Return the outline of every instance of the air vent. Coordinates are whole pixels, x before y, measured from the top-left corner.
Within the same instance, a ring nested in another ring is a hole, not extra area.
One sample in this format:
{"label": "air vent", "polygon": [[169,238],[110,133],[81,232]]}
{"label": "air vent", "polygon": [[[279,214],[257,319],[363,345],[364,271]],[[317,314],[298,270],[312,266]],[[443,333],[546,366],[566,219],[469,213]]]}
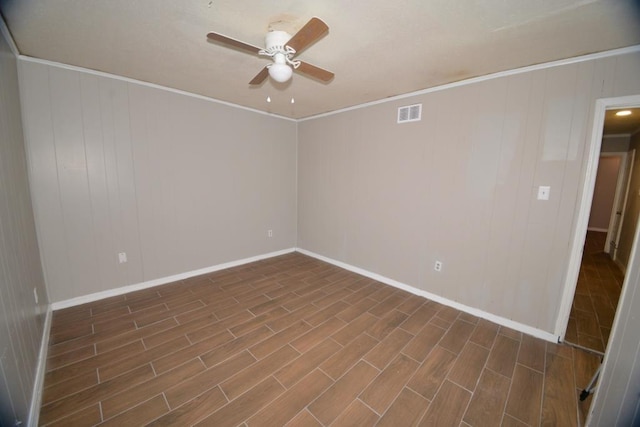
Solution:
{"label": "air vent", "polygon": [[419,121],[421,120],[421,110],[422,104],[414,104],[416,105],[404,106],[398,108],[398,117],[397,122],[400,123]]}

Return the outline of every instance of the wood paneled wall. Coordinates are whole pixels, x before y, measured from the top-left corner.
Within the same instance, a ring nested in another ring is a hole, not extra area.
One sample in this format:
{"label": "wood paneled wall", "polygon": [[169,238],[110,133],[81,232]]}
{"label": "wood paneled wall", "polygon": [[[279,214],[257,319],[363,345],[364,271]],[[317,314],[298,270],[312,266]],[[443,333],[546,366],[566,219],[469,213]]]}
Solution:
{"label": "wood paneled wall", "polygon": [[[46,276],[52,301],[56,302],[209,267],[228,262],[294,247],[296,236],[296,123],[166,90],[82,71],[22,59],[20,63],[22,96],[25,114],[25,135],[29,154],[32,189]],[[127,254],[127,263],[119,263],[118,255],[121,251]],[[273,237],[266,236],[271,228]]]}
{"label": "wood paneled wall", "polygon": [[[593,123],[595,99],[640,93],[640,54],[632,53],[510,75],[304,121],[299,124],[298,227],[298,247],[376,273],[464,305],[550,333],[554,332],[567,271],[570,241],[575,228],[577,200],[584,180],[587,145]],[[397,106],[422,103],[422,122],[396,124]],[[538,186],[551,186],[550,201],[536,200]],[[436,259],[444,263],[441,273],[433,270]]]}
{"label": "wood paneled wall", "polygon": [[[43,277],[29,189],[23,137],[16,59],[4,38],[0,34],[0,425],[14,425],[18,420],[27,426],[36,377],[38,360],[43,334],[48,301]],[[35,300],[34,290],[38,297],[38,304]]]}

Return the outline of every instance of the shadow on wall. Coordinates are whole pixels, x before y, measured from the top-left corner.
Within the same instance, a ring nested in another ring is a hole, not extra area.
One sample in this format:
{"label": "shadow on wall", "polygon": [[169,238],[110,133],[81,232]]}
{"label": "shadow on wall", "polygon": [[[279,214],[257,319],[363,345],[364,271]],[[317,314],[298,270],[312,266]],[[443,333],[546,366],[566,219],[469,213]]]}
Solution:
{"label": "shadow on wall", "polygon": [[2,402],[0,402],[3,405],[0,408],[0,427],[7,427],[15,425],[15,421],[11,415],[12,411],[8,408],[5,399],[5,393],[2,393]]}

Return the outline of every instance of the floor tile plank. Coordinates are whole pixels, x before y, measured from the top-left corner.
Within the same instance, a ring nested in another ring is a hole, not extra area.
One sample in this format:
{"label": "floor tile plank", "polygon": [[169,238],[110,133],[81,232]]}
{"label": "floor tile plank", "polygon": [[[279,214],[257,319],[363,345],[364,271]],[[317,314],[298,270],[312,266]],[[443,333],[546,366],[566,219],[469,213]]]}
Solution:
{"label": "floor tile plank", "polygon": [[164,426],[191,425],[199,421],[217,410],[228,402],[226,398],[217,386],[197,396],[190,400],[185,404],[165,414],[149,424],[151,426]]}
{"label": "floor tile plank", "polygon": [[518,364],[516,366],[505,412],[517,419],[531,425],[538,425],[540,421],[540,416],[543,388],[543,374],[526,366]]}
{"label": "floor tile plank", "polygon": [[250,366],[247,367],[231,378],[221,383],[220,387],[229,400],[233,400],[241,394],[278,370],[291,361],[299,356],[299,353],[290,346],[286,345]]}
{"label": "floor tile plank", "polygon": [[448,376],[449,380],[457,384],[470,391],[474,391],[481,374],[489,355],[489,350],[474,343],[469,341],[464,347],[451,370]]}
{"label": "floor tile plank", "polygon": [[312,401],[331,385],[333,381],[319,370],[315,370],[310,374],[290,389],[277,398],[268,406],[264,408],[249,419],[247,423],[250,427],[257,426],[263,426],[267,427],[283,425],[294,417],[305,408],[308,402]]}
{"label": "floor tile plank", "polygon": [[257,360],[246,350],[238,354],[213,367],[206,370],[189,381],[185,381],[171,386],[164,392],[171,409],[175,409],[179,406],[184,404],[199,395],[217,386],[222,382],[252,364]]}
{"label": "floor tile plank", "polygon": [[318,420],[327,425],[334,421],[337,417],[369,384],[380,372],[366,362],[360,361],[310,405],[308,409]]}
{"label": "floor tile plank", "polygon": [[127,410],[114,417],[109,419],[100,425],[102,427],[115,427],[137,425],[144,425],[168,412],[169,409],[163,396],[159,394],[149,400]]}
{"label": "floor tile plank", "polygon": [[432,400],[444,381],[455,362],[456,358],[455,354],[437,345],[427,357],[417,370],[407,385],[412,389],[427,399]]}
{"label": "floor tile plank", "polygon": [[[496,373],[486,368],[483,372],[464,417],[464,421],[473,426],[483,426],[490,427],[499,425],[503,417],[504,409],[509,391],[509,387],[510,383],[509,379]],[[525,395],[518,398],[525,399],[529,397]]]}
{"label": "floor tile plank", "polygon": [[377,427],[416,426],[429,406],[430,402],[418,394],[408,388],[404,388],[400,394],[389,408],[376,426]]}
{"label": "floor tile plank", "polygon": [[420,364],[404,355],[400,354],[391,362],[369,386],[360,394],[360,399],[370,407],[378,414],[383,414],[403,388],[407,381],[414,373]]}
{"label": "floor tile plank", "polygon": [[445,381],[435,397],[425,415],[419,425],[422,426],[455,426],[459,425],[471,397],[471,393],[454,384],[449,381]]}
{"label": "floor tile plank", "polygon": [[391,333],[364,356],[364,359],[377,368],[381,370],[385,367],[403,350],[406,345],[413,337],[410,333],[398,328]]}
{"label": "floor tile plank", "polygon": [[196,426],[207,427],[211,426],[222,427],[234,427],[241,423],[253,415],[286,390],[272,377],[268,377],[259,384],[238,398],[230,402],[210,415],[195,424]]}
{"label": "floor tile plank", "polygon": [[348,344],[319,366],[323,371],[335,380],[342,376],[345,372],[373,348],[378,342],[377,340],[365,334],[362,334]]}
{"label": "floor tile plank", "polygon": [[515,365],[519,349],[519,342],[503,335],[498,335],[495,341],[487,362],[487,367],[502,375],[511,378]]}
{"label": "floor tile plank", "polygon": [[577,403],[575,391],[573,364],[571,360],[548,352],[545,370],[542,412],[542,424],[547,425],[577,425]]}
{"label": "floor tile plank", "polygon": [[104,419],[108,419],[126,410],[126,408],[130,407],[146,400],[175,384],[177,384],[204,371],[204,366],[200,360],[195,359],[146,381],[140,383],[118,394],[103,400],[101,404]]}
{"label": "floor tile plank", "polygon": [[332,424],[332,427],[374,426],[379,419],[379,416],[371,409],[359,400],[354,400],[349,406]]}
{"label": "floor tile plank", "polygon": [[309,350],[301,356],[278,371],[274,375],[277,380],[286,387],[289,388],[315,369],[327,359],[333,355],[342,348],[341,346],[331,339],[327,338],[322,342]]}

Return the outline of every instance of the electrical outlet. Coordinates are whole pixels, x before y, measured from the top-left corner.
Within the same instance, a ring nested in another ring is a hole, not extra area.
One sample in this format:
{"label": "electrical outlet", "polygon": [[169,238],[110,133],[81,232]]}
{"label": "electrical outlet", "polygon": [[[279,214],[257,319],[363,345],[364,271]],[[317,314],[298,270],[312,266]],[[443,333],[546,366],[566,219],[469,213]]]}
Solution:
{"label": "electrical outlet", "polygon": [[269,229],[267,232],[268,237],[271,238],[273,237],[273,230]]}
{"label": "electrical outlet", "polygon": [[538,191],[537,199],[540,200],[549,200],[550,194],[550,186],[539,186]]}
{"label": "electrical outlet", "polygon": [[36,306],[37,305],[39,301],[37,290],[38,289],[34,287],[33,290],[34,297],[35,301]]}
{"label": "electrical outlet", "polygon": [[434,269],[435,271],[439,272],[443,269],[442,268],[443,265],[441,261],[436,261],[434,265]]}
{"label": "electrical outlet", "polygon": [[127,256],[125,252],[122,252],[118,254],[118,257],[119,263],[126,263],[127,261]]}

